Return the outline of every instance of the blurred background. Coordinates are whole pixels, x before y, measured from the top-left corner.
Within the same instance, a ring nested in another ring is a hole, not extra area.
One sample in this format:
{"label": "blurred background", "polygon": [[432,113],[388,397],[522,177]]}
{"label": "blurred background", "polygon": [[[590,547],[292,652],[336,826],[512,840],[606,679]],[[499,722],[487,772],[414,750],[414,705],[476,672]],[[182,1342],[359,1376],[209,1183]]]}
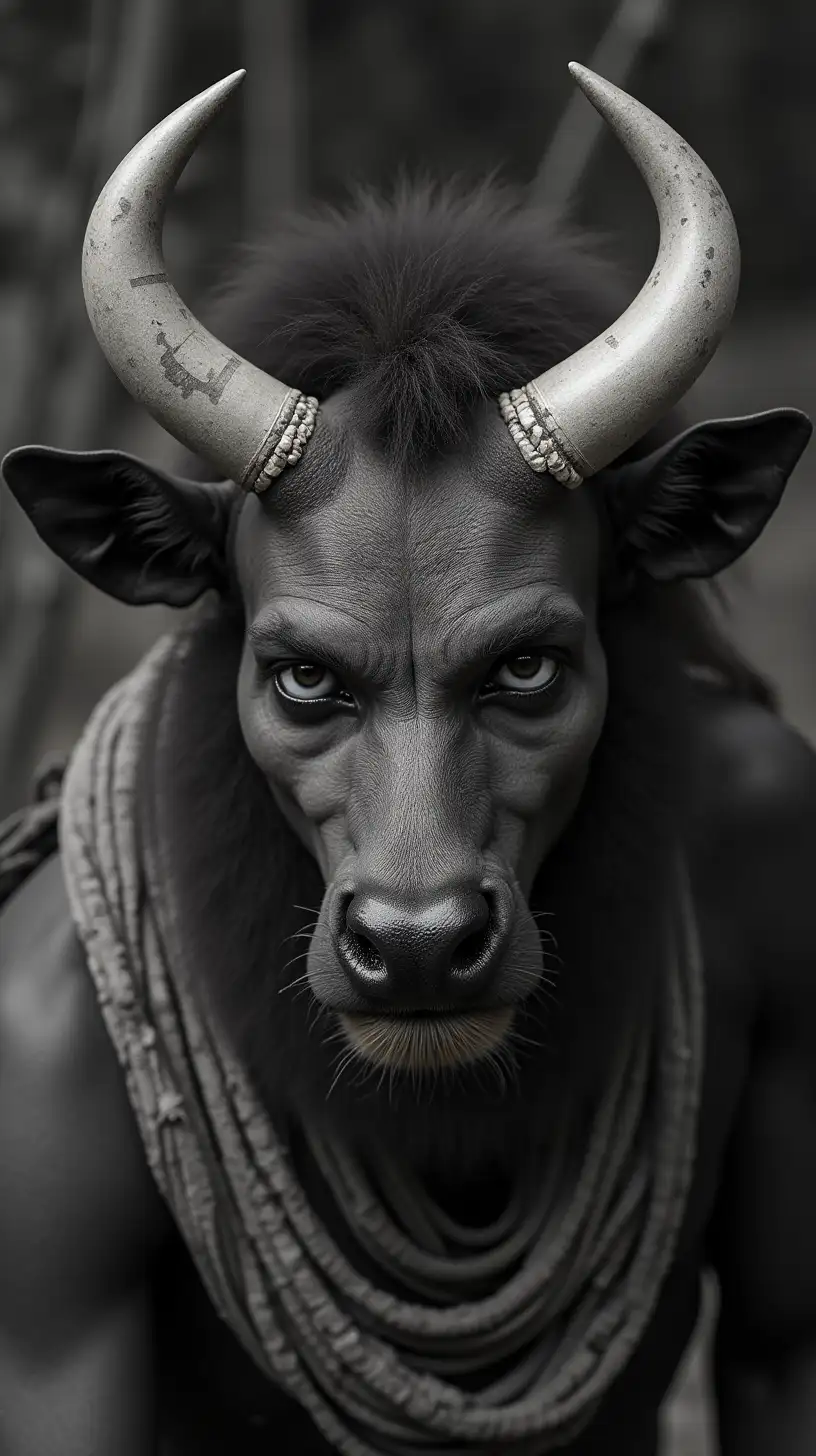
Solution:
{"label": "blurred background", "polygon": [[[229,267],[237,244],[263,233],[282,212],[315,199],[340,200],[355,181],[386,185],[399,168],[479,177],[491,169],[530,187],[543,202],[603,230],[635,286],[651,265],[657,238],[652,206],[633,169],[568,81],[567,61],[581,59],[655,108],[706,158],[734,208],[743,246],[743,285],[736,320],[725,343],[688,401],[692,419],[793,404],[816,416],[813,233],[816,206],[814,67],[816,60],[816,7],[805,0],[511,0],[195,0],[0,0],[0,451],[33,442],[76,448],[119,447],[172,466],[178,448],[124,396],[101,358],[83,311],[79,265],[82,234],[96,192],[131,145],[169,110],[239,65],[248,67],[247,81],[181,179],[165,233],[170,275],[206,323],[209,294]],[[160,609],[127,610],[66,575],[44,554],[4,487],[0,499],[0,815],[27,800],[33,768],[47,751],[68,749],[104,689],[131,666],[171,618]],[[816,446],[802,463],[770,528],[729,580],[733,634],[778,687],[787,717],[816,742]],[[706,1348],[698,1343],[666,1417],[665,1456],[715,1456],[703,1398]]]}

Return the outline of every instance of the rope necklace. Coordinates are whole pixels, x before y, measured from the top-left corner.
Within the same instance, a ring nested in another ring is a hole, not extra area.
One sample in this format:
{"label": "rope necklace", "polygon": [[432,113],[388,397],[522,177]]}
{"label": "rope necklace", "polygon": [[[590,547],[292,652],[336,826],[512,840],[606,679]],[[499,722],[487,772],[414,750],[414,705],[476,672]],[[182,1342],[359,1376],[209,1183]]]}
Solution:
{"label": "rope necklace", "polygon": [[176,927],[163,911],[160,874],[150,846],[137,835],[136,781],[149,713],[161,682],[186,649],[184,632],[164,640],[99,704],[72,759],[63,789],[61,843],[70,902],[110,1036],[119,1056],[151,1170],[179,1226],[214,1305],[263,1372],[306,1408],[329,1443],[350,1456],[486,1450],[545,1453],[569,1443],[587,1423],[641,1340],[673,1256],[692,1174],[702,1057],[702,977],[692,909],[683,873],[667,937],[667,967],[654,1026],[634,1028],[615,1059],[605,1093],[586,1122],[567,1117],[562,1141],[541,1179],[523,1179],[506,1209],[490,1228],[471,1229],[449,1218],[395,1158],[378,1159],[376,1182],[356,1156],[310,1127],[303,1129],[310,1152],[331,1192],[336,1215],[397,1294],[362,1275],[310,1207],[284,1145],[234,1055],[186,986],[174,978]]}

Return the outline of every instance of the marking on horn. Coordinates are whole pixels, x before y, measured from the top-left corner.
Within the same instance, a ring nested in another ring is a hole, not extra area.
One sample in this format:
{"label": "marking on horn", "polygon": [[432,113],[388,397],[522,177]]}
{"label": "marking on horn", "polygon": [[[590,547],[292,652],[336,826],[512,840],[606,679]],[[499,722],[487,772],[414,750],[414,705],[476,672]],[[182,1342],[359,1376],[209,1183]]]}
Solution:
{"label": "marking on horn", "polygon": [[241,360],[233,355],[229,356],[217,376],[212,366],[208,369],[206,379],[202,379],[191,372],[178,357],[179,350],[185,349],[194,354],[197,337],[194,331],[174,347],[169,343],[165,333],[160,331],[155,342],[164,349],[159,362],[169,383],[180,390],[182,397],[187,399],[195,392],[200,392],[209,398],[212,404],[218,405],[229,382],[240,366]]}
{"label": "marking on horn", "polygon": [[142,275],[129,279],[130,285],[132,289],[168,282],[168,274],[164,272],[152,274]]}

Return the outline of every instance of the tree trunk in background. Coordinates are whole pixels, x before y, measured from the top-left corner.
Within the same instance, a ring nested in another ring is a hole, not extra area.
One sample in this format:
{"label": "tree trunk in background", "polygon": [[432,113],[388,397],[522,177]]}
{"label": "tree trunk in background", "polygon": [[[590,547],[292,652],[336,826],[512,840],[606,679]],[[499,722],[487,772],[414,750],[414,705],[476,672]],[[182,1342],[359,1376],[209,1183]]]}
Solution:
{"label": "tree trunk in background", "polygon": [[[159,116],[170,5],[164,0],[93,0],[85,92],[64,184],[47,208],[29,285],[27,338],[31,352],[19,371],[19,399],[12,417],[16,442],[38,441],[71,449],[109,447],[121,394],[96,343],[85,314],[80,285],[80,254],[87,216],[95,196],[115,165]],[[29,756],[43,715],[48,711],[56,664],[66,647],[77,581],[36,539],[23,515],[6,495],[0,543],[0,567],[4,595],[0,642],[0,674],[4,686],[0,706],[0,815],[26,800],[33,765]]]}
{"label": "tree trunk in background", "polygon": [[[586,172],[593,154],[606,129],[604,121],[579,90],[574,88],[530,189],[531,200],[560,218],[566,214]],[[645,50],[665,32],[668,23],[671,0],[620,0],[612,19],[587,63],[589,68],[622,89],[628,89],[634,71]]]}
{"label": "tree trunk in background", "polygon": [[293,0],[242,0],[242,40],[246,55],[247,75],[243,85],[243,235],[250,240],[270,217],[303,202],[306,113],[303,90],[303,68],[302,3]]}

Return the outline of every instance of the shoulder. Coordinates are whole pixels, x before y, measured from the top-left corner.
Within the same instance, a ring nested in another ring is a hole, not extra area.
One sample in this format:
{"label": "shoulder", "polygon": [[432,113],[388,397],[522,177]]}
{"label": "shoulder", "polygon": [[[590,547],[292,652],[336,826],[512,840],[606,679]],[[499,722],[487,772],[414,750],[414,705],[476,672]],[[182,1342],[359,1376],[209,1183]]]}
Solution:
{"label": "shoulder", "polygon": [[732,920],[756,989],[766,1007],[813,1012],[813,1037],[816,1046],[816,977],[812,973],[815,940],[812,904],[816,855],[816,752],[796,730],[761,705],[716,699],[701,707],[692,849],[702,894],[720,917]]}
{"label": "shoulder", "polygon": [[69,1064],[74,1072],[89,1065],[89,1043],[98,1054],[102,1028],[93,1014],[93,988],[84,967],[81,949],[73,929],[58,857],[52,857],[36,870],[6,904],[0,917],[4,952],[0,968],[0,1067],[7,1071],[16,1062],[36,1064],[44,1075],[65,1077]]}
{"label": "shoulder", "polygon": [[102,1021],[81,946],[73,926],[59,858],[55,855],[39,868],[9,900],[0,918],[4,954],[0,966],[0,1075],[8,1079],[12,1074],[31,1082],[31,1091],[54,1097],[54,1116],[61,1110],[56,1094],[61,1092],[66,1109],[74,1106],[74,1099],[90,1099],[97,1090],[124,1125],[129,1121],[124,1083]]}
{"label": "shoulder", "polygon": [[47,1329],[54,1310],[69,1309],[95,1297],[107,1298],[142,1266],[163,1225],[163,1210],[146,1164],[120,1070],[97,1006],[95,994],[71,920],[59,860],[55,857],[42,866],[5,906],[0,923],[3,951],[0,973],[0,1308],[2,1319]]}
{"label": "shoulder", "polygon": [[801,817],[803,813],[816,813],[816,751],[799,733],[776,714],[760,704],[735,700],[716,694],[702,700],[698,720],[699,765],[702,774],[703,808],[719,817],[725,825],[766,821],[770,824]]}
{"label": "shoulder", "polygon": [[[813,1234],[816,1211],[816,922],[813,911],[816,858],[816,754],[801,736],[769,711],[755,706],[724,702],[711,708],[703,722],[703,788],[699,807],[697,881],[707,917],[715,965],[709,976],[709,1086],[718,1089],[735,1070],[735,1095],[724,1103],[728,1118],[716,1198],[708,1231],[708,1248],[717,1271],[721,1296],[720,1353],[722,1359],[744,1357],[761,1376],[769,1350],[795,1349],[812,1340],[816,1324],[816,1263]],[[709,1095],[708,1111],[717,1111],[715,1096]]]}

